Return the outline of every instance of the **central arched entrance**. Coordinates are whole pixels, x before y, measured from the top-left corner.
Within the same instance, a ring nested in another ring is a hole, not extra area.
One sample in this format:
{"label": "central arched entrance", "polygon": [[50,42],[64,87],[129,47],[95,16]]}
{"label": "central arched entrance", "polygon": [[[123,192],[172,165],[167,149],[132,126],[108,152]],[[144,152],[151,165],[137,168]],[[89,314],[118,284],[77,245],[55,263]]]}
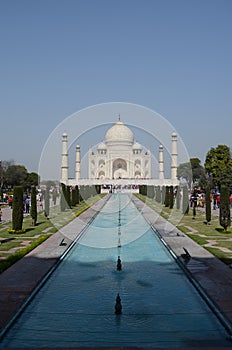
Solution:
{"label": "central arched entrance", "polygon": [[113,177],[114,179],[123,178],[128,178],[127,166],[127,162],[123,159],[119,158],[115,160],[114,159],[113,165],[113,169],[112,174],[113,172]]}

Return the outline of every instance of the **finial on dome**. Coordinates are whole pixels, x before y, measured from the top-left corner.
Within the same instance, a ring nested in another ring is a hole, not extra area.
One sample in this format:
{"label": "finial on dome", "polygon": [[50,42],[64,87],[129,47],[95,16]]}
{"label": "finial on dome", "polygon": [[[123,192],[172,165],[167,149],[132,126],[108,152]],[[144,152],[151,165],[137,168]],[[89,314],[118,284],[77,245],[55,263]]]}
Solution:
{"label": "finial on dome", "polygon": [[122,121],[121,120],[120,112],[118,116],[118,121]]}

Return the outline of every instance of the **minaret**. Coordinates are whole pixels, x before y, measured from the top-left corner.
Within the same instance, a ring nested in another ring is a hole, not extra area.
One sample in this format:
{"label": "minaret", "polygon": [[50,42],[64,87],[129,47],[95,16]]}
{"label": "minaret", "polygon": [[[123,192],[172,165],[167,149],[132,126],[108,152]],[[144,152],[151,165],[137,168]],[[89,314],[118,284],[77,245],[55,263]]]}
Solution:
{"label": "minaret", "polygon": [[77,182],[80,178],[80,146],[78,145],[76,145],[76,163],[75,178]]}
{"label": "minaret", "polygon": [[160,143],[159,150],[159,179],[162,180],[164,179],[164,166],[163,151],[163,147]]}
{"label": "minaret", "polygon": [[178,157],[177,150],[177,135],[174,131],[172,134],[172,146],[171,163],[171,178],[172,180],[176,180],[177,178],[177,155]]}
{"label": "minaret", "polygon": [[61,182],[65,184],[67,184],[68,178],[68,147],[67,134],[65,133],[63,133],[62,138],[62,158],[61,175]]}

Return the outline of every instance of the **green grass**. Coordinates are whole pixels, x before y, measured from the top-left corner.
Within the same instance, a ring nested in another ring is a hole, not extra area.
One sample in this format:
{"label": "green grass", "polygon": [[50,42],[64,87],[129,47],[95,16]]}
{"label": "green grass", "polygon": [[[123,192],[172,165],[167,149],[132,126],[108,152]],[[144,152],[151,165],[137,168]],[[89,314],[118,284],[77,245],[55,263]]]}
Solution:
{"label": "green grass", "polygon": [[215,256],[224,263],[228,265],[232,264],[232,255],[226,254],[220,250],[216,248],[208,247],[204,248],[209,251],[209,252]]}
{"label": "green grass", "polygon": [[48,239],[50,235],[43,235],[41,236],[26,247],[21,249],[14,253],[10,255],[4,260],[3,259],[0,263],[0,273],[7,269],[9,267],[35,248],[47,239]]}
{"label": "green grass", "polygon": [[185,233],[189,232],[189,229],[187,227],[183,226],[176,226],[181,232]]}
{"label": "green grass", "polygon": [[188,234],[188,238],[189,237],[193,240],[200,245],[202,245],[202,246],[208,243],[208,241],[204,238],[203,238],[196,234]]}
{"label": "green grass", "polygon": [[[83,201],[75,207],[64,212],[60,212],[60,207],[58,206],[50,208],[50,219],[46,219],[43,212],[38,212],[37,226],[32,226],[32,220],[30,216],[24,217],[23,223],[23,227],[25,230],[25,232],[18,234],[14,233],[10,233],[6,230],[11,227],[11,222],[2,224],[0,234],[0,239],[13,239],[7,242],[3,242],[0,246],[0,262],[0,273],[6,269],[40,244],[59,229],[67,224],[86,210],[97,201],[105,195],[101,195],[92,197],[85,201]],[[23,246],[22,241],[28,241],[29,243],[27,247]],[[10,249],[19,247],[15,253],[11,253]],[[48,230],[47,232],[43,232],[44,230]]]}
{"label": "green grass", "polygon": [[[212,217],[211,221],[209,225],[205,224],[206,217],[204,212],[203,214],[200,210],[197,210],[195,219],[193,220],[192,211],[191,207],[188,215],[182,215],[181,210],[177,211],[175,208],[171,210],[163,205],[155,201],[155,199],[148,199],[142,195],[135,195],[153,209],[159,214],[174,225],[181,231],[186,234],[197,243],[202,246],[226,264],[232,264],[232,242],[228,240],[232,238],[232,229],[230,228],[226,231],[220,226],[218,217],[214,216],[212,211]],[[203,246],[210,240],[216,240],[214,247],[210,248]],[[224,247],[231,250],[231,252],[224,252],[220,250],[220,247]],[[188,232],[192,231],[186,226],[188,226],[197,231],[197,232],[193,234]]]}

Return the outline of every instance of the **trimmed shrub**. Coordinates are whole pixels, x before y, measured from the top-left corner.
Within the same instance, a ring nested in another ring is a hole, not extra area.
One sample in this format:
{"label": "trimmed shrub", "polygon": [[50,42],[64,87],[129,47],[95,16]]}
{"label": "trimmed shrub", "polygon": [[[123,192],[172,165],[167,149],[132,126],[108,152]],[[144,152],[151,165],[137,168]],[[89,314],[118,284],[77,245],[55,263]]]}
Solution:
{"label": "trimmed shrub", "polygon": [[13,202],[12,221],[12,230],[18,231],[22,230],[23,220],[23,187],[21,186],[14,186],[13,193]]}
{"label": "trimmed shrub", "polygon": [[156,189],[156,196],[155,197],[157,202],[160,203],[161,203],[161,190],[159,185]]}
{"label": "trimmed shrub", "polygon": [[68,209],[72,208],[71,207],[71,188],[70,186],[66,186],[66,200]]}
{"label": "trimmed shrub", "polygon": [[188,190],[187,186],[184,186],[183,189],[183,195],[182,210],[183,214],[186,215],[189,213],[189,199]]}
{"label": "trimmed shrub", "polygon": [[181,198],[180,186],[177,186],[176,191],[176,207],[179,211],[180,208]]}
{"label": "trimmed shrub", "polygon": [[66,196],[66,187],[64,183],[61,183],[61,190],[60,205],[61,212],[64,212],[65,211],[67,207]]}
{"label": "trimmed shrub", "polygon": [[229,226],[231,225],[230,210],[230,196],[229,189],[227,186],[223,185],[221,187],[221,192],[220,197],[221,195],[220,204],[220,214],[219,218],[220,224],[224,229],[226,231]]}
{"label": "trimmed shrub", "polygon": [[206,188],[206,194],[205,198],[206,202],[206,221],[208,224],[211,220],[211,201],[210,188],[208,185]]}
{"label": "trimmed shrub", "polygon": [[154,186],[147,186],[147,194],[148,198],[149,198],[153,199],[155,195],[154,188]]}
{"label": "trimmed shrub", "polygon": [[174,203],[174,193],[173,186],[170,186],[169,191],[169,208],[172,209],[173,209]]}
{"label": "trimmed shrub", "polygon": [[33,186],[31,188],[31,208],[30,212],[32,219],[32,225],[35,226],[36,226],[37,220],[37,207],[36,192],[36,188],[37,187]]}
{"label": "trimmed shrub", "polygon": [[161,200],[162,198],[162,204],[164,205],[165,204],[165,200],[166,190],[165,186],[162,186],[162,194],[161,192],[162,196]]}
{"label": "trimmed shrub", "polygon": [[49,218],[50,206],[50,194],[48,186],[45,191],[45,196],[44,203],[45,205],[44,214],[46,218]]}
{"label": "trimmed shrub", "polygon": [[169,186],[166,186],[165,191],[165,204],[164,202],[165,206],[165,207],[169,207],[170,199],[170,197]]}

